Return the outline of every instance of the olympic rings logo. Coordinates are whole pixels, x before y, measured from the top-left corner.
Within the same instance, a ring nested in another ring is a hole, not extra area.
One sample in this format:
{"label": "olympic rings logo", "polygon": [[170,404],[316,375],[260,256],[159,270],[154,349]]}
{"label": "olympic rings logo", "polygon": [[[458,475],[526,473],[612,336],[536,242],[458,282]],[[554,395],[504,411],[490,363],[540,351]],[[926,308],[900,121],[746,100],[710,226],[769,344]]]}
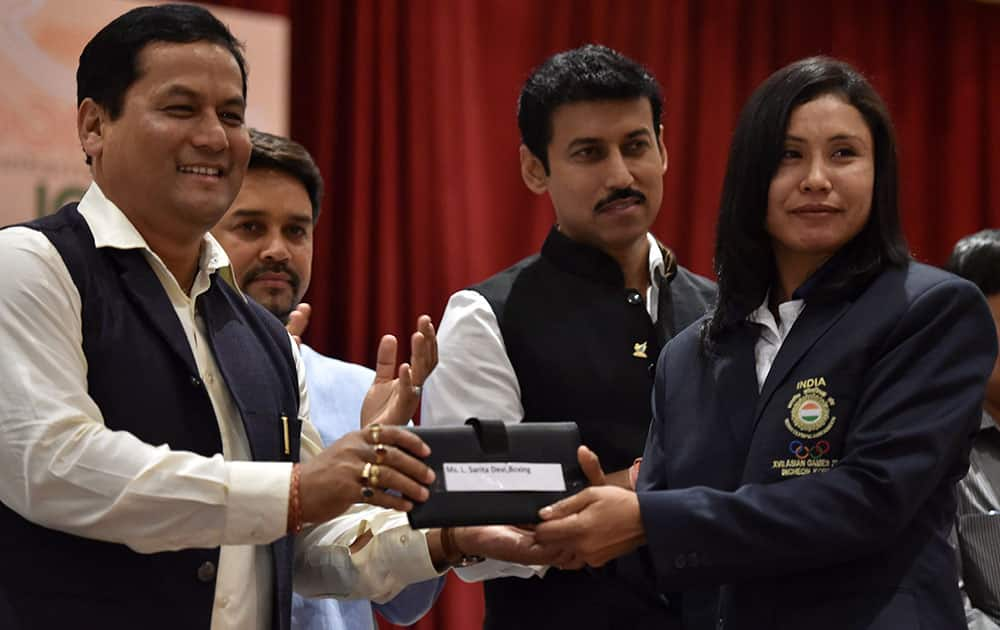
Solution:
{"label": "olympic rings logo", "polygon": [[812,459],[814,460],[824,457],[830,450],[830,446],[827,440],[820,440],[811,447],[798,440],[793,440],[789,445],[789,450],[794,456],[800,460]]}

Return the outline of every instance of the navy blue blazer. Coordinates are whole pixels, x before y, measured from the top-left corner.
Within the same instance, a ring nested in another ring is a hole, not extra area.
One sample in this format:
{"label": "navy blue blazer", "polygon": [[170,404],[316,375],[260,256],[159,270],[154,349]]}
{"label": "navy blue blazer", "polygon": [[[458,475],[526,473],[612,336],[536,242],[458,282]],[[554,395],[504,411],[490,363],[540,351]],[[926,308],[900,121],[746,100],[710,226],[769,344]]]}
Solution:
{"label": "navy blue blazer", "polygon": [[753,358],[758,326],[747,321],[722,338],[710,357],[701,349],[698,322],[673,339],[660,354],[653,396],[654,414],[638,484],[640,508],[648,542],[647,550],[659,589],[666,592],[708,588],[719,595],[711,624],[691,623],[699,611],[683,610],[687,627],[853,629],[965,628],[954,557],[948,539],[956,510],[954,485],[966,472],[972,437],[979,423],[984,387],[998,353],[995,328],[985,300],[972,284],[932,267],[915,263],[885,271],[845,300],[808,303],[783,344],[759,394]]}

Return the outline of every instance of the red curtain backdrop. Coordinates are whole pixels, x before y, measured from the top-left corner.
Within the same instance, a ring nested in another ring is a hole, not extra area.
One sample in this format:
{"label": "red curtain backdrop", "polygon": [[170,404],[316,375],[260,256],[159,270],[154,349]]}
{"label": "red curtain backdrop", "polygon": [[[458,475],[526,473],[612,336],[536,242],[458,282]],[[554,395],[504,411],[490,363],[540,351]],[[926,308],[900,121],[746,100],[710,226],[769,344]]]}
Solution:
{"label": "red curtain backdrop", "polygon": [[[515,108],[519,88],[532,68],[552,53],[589,42],[605,43],[646,64],[663,85],[665,141],[670,157],[663,206],[653,230],[696,272],[710,275],[716,210],[730,138],[738,111],[754,87],[773,70],[804,55],[827,54],[845,59],[864,71],[886,100],[896,122],[900,145],[904,226],[915,256],[924,261],[941,265],[958,237],[982,228],[1000,226],[1000,34],[1000,5],[964,0],[944,1],[870,0],[408,0],[228,0],[220,4],[289,15],[292,33],[291,135],[314,153],[329,190],[317,231],[311,299],[315,315],[306,339],[320,351],[371,365],[378,336],[389,331],[406,338],[420,312],[439,318],[449,294],[536,251],[554,218],[547,200],[528,193],[519,178]],[[438,604],[416,627],[425,630],[462,630],[479,627],[482,613],[481,589],[451,579]],[[251,69],[249,94],[270,88],[254,83]]]}

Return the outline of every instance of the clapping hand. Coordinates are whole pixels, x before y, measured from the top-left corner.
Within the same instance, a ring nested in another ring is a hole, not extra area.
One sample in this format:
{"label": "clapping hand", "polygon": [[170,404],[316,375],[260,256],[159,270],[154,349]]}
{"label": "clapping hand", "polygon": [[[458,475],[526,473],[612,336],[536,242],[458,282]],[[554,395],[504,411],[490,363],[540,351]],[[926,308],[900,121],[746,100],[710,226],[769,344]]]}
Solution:
{"label": "clapping hand", "polygon": [[384,335],[379,343],[374,382],[365,397],[361,412],[361,427],[375,423],[386,425],[404,425],[411,419],[418,407],[423,384],[436,365],[438,358],[436,334],[430,317],[422,314],[417,321],[417,330],[411,337],[411,355],[409,363],[403,363],[396,367],[398,341],[391,335]]}
{"label": "clapping hand", "polygon": [[301,345],[301,337],[308,326],[311,313],[311,306],[307,303],[299,303],[289,315],[286,325],[286,329],[293,338],[297,344]]}

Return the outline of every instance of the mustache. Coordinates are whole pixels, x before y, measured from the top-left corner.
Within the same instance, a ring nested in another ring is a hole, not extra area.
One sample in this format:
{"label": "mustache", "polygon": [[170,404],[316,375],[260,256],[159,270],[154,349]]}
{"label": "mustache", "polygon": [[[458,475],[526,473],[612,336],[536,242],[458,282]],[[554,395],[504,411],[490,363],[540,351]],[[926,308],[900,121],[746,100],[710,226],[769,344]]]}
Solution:
{"label": "mustache", "polygon": [[603,207],[617,201],[630,198],[635,198],[641,203],[646,203],[646,196],[641,192],[633,188],[620,188],[613,191],[606,197],[598,202],[594,208],[594,212],[600,212]]}
{"label": "mustache", "polygon": [[266,273],[285,273],[288,277],[294,293],[297,292],[301,283],[301,278],[294,270],[281,261],[280,263],[265,264],[254,267],[248,270],[242,277],[241,286],[246,287],[260,276]]}

